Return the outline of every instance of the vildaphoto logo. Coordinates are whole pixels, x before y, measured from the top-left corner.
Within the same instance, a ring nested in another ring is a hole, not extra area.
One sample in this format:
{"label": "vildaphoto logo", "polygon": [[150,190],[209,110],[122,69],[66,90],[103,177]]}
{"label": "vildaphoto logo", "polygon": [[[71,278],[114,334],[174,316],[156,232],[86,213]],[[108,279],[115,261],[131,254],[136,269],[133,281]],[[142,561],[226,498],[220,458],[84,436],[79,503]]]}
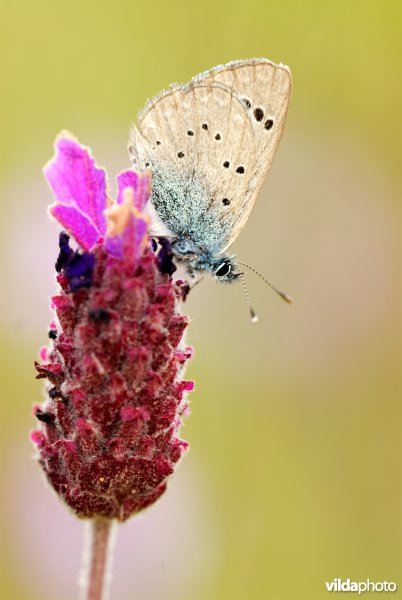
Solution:
{"label": "vildaphoto logo", "polygon": [[380,582],[374,582],[369,579],[365,581],[356,582],[349,579],[344,580],[337,578],[330,582],[325,582],[326,587],[328,592],[357,592],[359,595],[366,592],[394,592],[397,590],[397,586],[395,582],[382,581]]}

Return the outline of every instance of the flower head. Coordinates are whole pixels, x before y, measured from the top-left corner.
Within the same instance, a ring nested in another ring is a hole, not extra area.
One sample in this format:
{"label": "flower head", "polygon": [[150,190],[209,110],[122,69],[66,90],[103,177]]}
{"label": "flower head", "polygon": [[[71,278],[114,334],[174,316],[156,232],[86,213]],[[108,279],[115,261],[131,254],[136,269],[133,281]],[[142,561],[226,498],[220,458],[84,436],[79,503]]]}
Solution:
{"label": "flower head", "polygon": [[[184,395],[193,388],[193,383],[181,379],[184,365],[191,356],[191,348],[183,346],[183,334],[189,320],[179,312],[178,305],[186,290],[181,282],[173,283],[171,277],[174,267],[168,244],[164,241],[158,255],[153,252],[148,234],[148,219],[142,213],[149,196],[151,180],[149,173],[137,173],[129,169],[118,176],[118,194],[116,203],[109,199],[105,172],[97,167],[89,151],[68,134],[63,133],[56,142],[56,156],[44,169],[56,200],[49,210],[65,229],[59,236],[59,253],[56,263],[59,291],[50,301],[56,317],[49,327],[50,346],[41,351],[41,363],[36,363],[37,377],[46,380],[47,400],[33,411],[41,426],[32,433],[41,466],[54,489],[80,517],[101,516],[123,520],[154,502],[165,491],[167,479],[188,445],[177,436],[187,404]],[[72,249],[70,235],[77,241],[78,249]]]}

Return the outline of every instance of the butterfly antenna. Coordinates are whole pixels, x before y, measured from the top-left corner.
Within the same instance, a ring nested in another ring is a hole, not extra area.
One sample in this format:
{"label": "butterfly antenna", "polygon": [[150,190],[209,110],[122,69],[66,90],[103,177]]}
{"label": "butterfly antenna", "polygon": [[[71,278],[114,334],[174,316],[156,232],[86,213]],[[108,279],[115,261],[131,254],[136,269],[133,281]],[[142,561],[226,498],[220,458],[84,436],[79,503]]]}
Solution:
{"label": "butterfly antenna", "polygon": [[243,262],[237,261],[237,263],[242,265],[246,267],[252,271],[257,275],[274,291],[286,302],[289,304],[293,304],[293,300],[290,296],[283,292],[278,289],[263,276],[259,271],[248,264]]}
{"label": "butterfly antenna", "polygon": [[255,312],[252,306],[250,296],[246,285],[245,280],[243,273],[239,274],[245,294],[250,313],[252,323],[256,323],[258,321],[258,317]]}

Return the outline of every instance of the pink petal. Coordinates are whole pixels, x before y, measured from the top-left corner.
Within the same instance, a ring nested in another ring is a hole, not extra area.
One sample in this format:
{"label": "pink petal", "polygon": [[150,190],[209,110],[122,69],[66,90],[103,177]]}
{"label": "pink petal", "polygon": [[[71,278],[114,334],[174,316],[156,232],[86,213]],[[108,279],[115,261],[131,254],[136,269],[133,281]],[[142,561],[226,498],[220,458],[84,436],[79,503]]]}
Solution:
{"label": "pink petal", "polygon": [[114,236],[106,236],[104,243],[104,246],[107,252],[111,255],[118,258],[123,258],[123,252],[122,239],[120,235],[116,235]]}
{"label": "pink petal", "polygon": [[147,233],[148,225],[146,220],[139,216],[138,217],[134,215],[131,215],[128,223],[124,230],[121,234],[113,236],[106,236],[105,241],[105,249],[112,255],[118,258],[124,258],[135,264],[142,251],[142,243]]}
{"label": "pink petal", "polygon": [[150,194],[151,176],[149,173],[138,173],[131,170],[121,172],[117,177],[118,187],[118,192],[117,203],[120,204],[123,202],[123,190],[128,187],[133,188],[134,192],[133,196],[134,198],[134,205],[138,210],[142,211],[147,203]]}
{"label": "pink petal", "polygon": [[90,251],[99,238],[99,233],[89,219],[76,208],[74,207],[56,203],[49,207],[49,211],[74,238],[80,246],[80,247],[86,251]]}
{"label": "pink petal", "polygon": [[141,246],[148,229],[148,224],[146,220],[140,217],[134,217],[134,214],[131,218],[129,223],[122,235],[123,241],[123,255],[134,263],[136,263],[142,251]]}
{"label": "pink petal", "polygon": [[[88,149],[80,145],[76,140],[72,139],[65,134],[56,141],[56,157],[44,168],[45,175],[54,193],[57,203],[68,206],[77,208],[81,214],[85,216],[98,233],[98,238],[104,236],[106,229],[106,222],[103,212],[106,207],[106,178],[104,170],[96,167],[95,162]],[[74,220],[70,220],[70,231],[75,238]],[[76,212],[78,221],[78,228],[82,227],[83,221]],[[70,213],[71,218],[74,213]]]}

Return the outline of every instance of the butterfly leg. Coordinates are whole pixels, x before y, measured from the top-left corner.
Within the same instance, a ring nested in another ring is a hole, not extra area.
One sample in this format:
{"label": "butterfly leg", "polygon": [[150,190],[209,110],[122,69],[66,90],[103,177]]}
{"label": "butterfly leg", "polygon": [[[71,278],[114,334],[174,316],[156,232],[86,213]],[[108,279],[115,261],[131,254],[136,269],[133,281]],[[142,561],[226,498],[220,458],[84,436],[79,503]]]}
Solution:
{"label": "butterfly leg", "polygon": [[190,285],[190,290],[192,289],[199,283],[203,280],[205,276],[203,275],[200,276],[194,279]]}
{"label": "butterfly leg", "polygon": [[197,275],[196,270],[189,267],[187,270],[188,274],[190,275],[191,281],[189,284],[190,290],[194,288],[196,285],[204,279],[205,275]]}

